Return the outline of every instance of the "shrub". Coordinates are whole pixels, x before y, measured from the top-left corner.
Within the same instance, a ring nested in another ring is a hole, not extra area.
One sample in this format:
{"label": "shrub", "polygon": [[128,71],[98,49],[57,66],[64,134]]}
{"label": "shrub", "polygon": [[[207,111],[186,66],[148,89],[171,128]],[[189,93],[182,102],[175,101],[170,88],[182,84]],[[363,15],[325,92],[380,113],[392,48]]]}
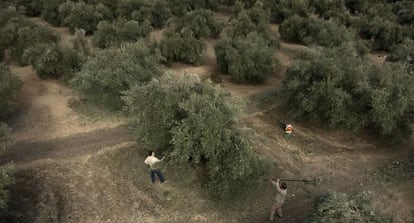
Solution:
{"label": "shrub", "polygon": [[219,65],[222,72],[230,74],[233,81],[237,82],[258,83],[265,81],[268,76],[274,73],[275,61],[274,57],[275,48],[268,46],[265,40],[255,33],[251,33],[246,37],[238,37],[234,39],[222,39],[215,47],[217,62]]}
{"label": "shrub", "polygon": [[132,130],[137,138],[151,146],[161,147],[168,155],[169,163],[183,168],[206,165],[208,173],[208,189],[213,198],[224,200],[237,197],[248,182],[257,172],[257,165],[252,149],[252,144],[248,132],[241,129],[237,118],[241,111],[240,104],[236,103],[224,91],[208,82],[202,82],[195,76],[185,75],[179,78],[175,75],[168,74],[152,81],[147,85],[132,88],[124,97],[129,111],[133,119]]}
{"label": "shrub", "polygon": [[16,107],[17,97],[20,91],[21,86],[22,84],[19,78],[13,74],[12,74],[10,70],[5,64],[1,63],[0,64],[0,118],[4,118],[11,114],[11,113],[15,111]]}
{"label": "shrub", "polygon": [[158,52],[153,49],[144,41],[137,41],[139,42],[122,44],[119,48],[111,48],[100,50],[84,64],[80,72],[76,73],[70,84],[88,97],[93,102],[104,105],[113,110],[120,110],[123,106],[120,96],[123,91],[130,89],[131,86],[143,84],[151,80],[151,78],[159,76],[161,73],[159,66],[161,58]]}
{"label": "shrub", "polygon": [[196,65],[200,64],[201,60],[202,52],[204,48],[205,44],[202,40],[196,38],[191,30],[187,29],[181,30],[183,31],[179,33],[171,29],[167,29],[163,34],[163,37],[160,43],[160,48],[162,56],[165,57],[167,63],[169,64],[175,61]]}
{"label": "shrub", "polygon": [[296,16],[292,16],[281,24],[279,28],[279,31],[283,39],[291,41],[295,41],[304,43],[307,45],[315,44],[327,47],[339,46],[345,42],[351,41],[354,35],[353,32],[348,29],[344,26],[339,24],[332,20],[327,20],[315,18],[303,18]]}
{"label": "shrub", "polygon": [[355,196],[350,197],[346,194],[333,192],[319,197],[316,202],[314,209],[312,213],[308,218],[307,222],[312,223],[337,222],[351,222],[360,223],[369,222],[388,223],[392,222],[392,219],[377,213],[372,207],[372,196],[370,192],[363,192]]}

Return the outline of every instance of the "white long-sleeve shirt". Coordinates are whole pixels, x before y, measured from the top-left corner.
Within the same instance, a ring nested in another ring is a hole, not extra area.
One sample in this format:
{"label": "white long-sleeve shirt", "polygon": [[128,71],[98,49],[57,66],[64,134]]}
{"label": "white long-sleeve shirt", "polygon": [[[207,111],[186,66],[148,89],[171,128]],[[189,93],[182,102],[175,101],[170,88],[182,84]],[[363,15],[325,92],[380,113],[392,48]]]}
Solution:
{"label": "white long-sleeve shirt", "polygon": [[279,182],[276,182],[272,181],[272,184],[275,185],[276,189],[277,189],[277,193],[275,198],[275,202],[280,203],[278,204],[283,204],[285,200],[287,193],[287,189],[281,189],[279,185]]}
{"label": "white long-sleeve shirt", "polygon": [[162,160],[160,160],[154,156],[149,156],[145,159],[144,163],[150,166],[150,169],[153,170],[158,169],[158,168],[156,164],[161,161]]}

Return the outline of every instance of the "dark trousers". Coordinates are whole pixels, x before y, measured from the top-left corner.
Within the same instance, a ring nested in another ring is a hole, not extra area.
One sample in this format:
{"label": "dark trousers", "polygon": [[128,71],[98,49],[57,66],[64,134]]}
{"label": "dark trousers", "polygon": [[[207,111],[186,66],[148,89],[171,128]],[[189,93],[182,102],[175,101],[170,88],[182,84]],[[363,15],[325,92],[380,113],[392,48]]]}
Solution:
{"label": "dark trousers", "polygon": [[155,183],[155,175],[157,175],[160,180],[160,181],[162,184],[165,180],[160,170],[158,169],[154,169],[156,170],[151,170],[151,177],[152,183]]}

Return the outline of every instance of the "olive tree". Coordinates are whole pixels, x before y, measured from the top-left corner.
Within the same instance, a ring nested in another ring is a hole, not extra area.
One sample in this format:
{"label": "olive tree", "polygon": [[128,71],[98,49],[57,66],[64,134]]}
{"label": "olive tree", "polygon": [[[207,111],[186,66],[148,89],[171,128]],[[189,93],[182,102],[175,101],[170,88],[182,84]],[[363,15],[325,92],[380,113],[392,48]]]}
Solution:
{"label": "olive tree", "polygon": [[62,61],[63,57],[62,52],[58,45],[54,44],[37,44],[32,47],[26,49],[23,55],[23,62],[26,64],[31,64],[39,77],[43,79],[50,78],[57,78],[61,76],[63,71],[63,66]]}
{"label": "olive tree", "polygon": [[267,42],[256,33],[251,33],[244,37],[237,37],[233,39],[224,38],[215,46],[216,58],[222,72],[230,74],[233,81],[237,82],[260,83],[266,80],[268,76],[274,73],[278,61],[274,57],[275,47],[268,46]]}
{"label": "olive tree", "polygon": [[171,63],[175,61],[197,65],[201,63],[201,58],[203,50],[205,46],[204,41],[195,37],[193,32],[189,29],[183,29],[181,33],[171,29],[167,29],[163,34],[163,37],[160,43],[160,47],[161,53],[165,58],[167,63]]}
{"label": "olive tree", "polygon": [[166,0],[154,0],[151,6],[152,21],[152,25],[156,28],[160,28],[164,26],[168,20],[169,19],[172,17],[172,14],[168,6],[168,4]]}
{"label": "olive tree", "polygon": [[132,119],[132,130],[136,138],[142,143],[162,149],[164,153],[168,153],[168,163],[185,168],[193,166],[204,165],[207,170],[208,178],[207,187],[212,197],[218,199],[228,199],[236,197],[242,191],[249,181],[257,172],[258,168],[252,148],[251,136],[247,130],[243,129],[238,122],[241,112],[241,104],[230,98],[230,95],[208,81],[201,82],[196,75],[186,75],[182,76],[171,74],[166,74],[160,78],[155,79],[146,85],[134,87],[126,93],[124,99]]}
{"label": "olive tree", "polygon": [[10,49],[11,56],[15,57],[22,64],[24,64],[22,56],[25,50],[37,44],[43,43],[47,43],[51,44],[56,43],[59,38],[53,31],[49,25],[36,23],[22,17],[15,17],[10,19],[0,31],[0,39],[6,44],[8,49]]}
{"label": "olive tree", "polygon": [[215,38],[218,37],[224,26],[224,24],[215,18],[213,14],[210,10],[204,9],[201,9],[192,11],[186,13],[183,17],[176,20],[175,29],[179,32],[184,29],[190,29],[194,35],[198,39],[211,37]]}
{"label": "olive tree", "polygon": [[352,41],[355,35],[352,30],[348,29],[343,25],[339,24],[333,20],[328,20],[316,18],[303,18],[295,15],[289,18],[282,23],[279,28],[280,33],[282,38],[286,40],[293,41],[301,42],[307,45],[315,44],[327,47],[339,46],[345,42]]}
{"label": "olive tree", "polygon": [[124,105],[120,98],[123,91],[130,89],[131,86],[137,85],[141,85],[160,75],[160,63],[161,57],[159,53],[145,42],[141,40],[135,43],[129,43],[123,44],[118,48],[109,48],[102,50],[98,50],[93,57],[90,57],[88,61],[83,65],[80,72],[76,73],[70,83],[73,87],[83,93],[93,102],[104,105],[113,110],[120,110]]}
{"label": "olive tree", "polygon": [[150,35],[149,34],[151,29],[149,22],[143,22],[141,25],[138,21],[132,20],[127,21],[122,19],[120,19],[113,23],[110,23],[106,21],[102,21],[98,24],[97,29],[93,37],[93,42],[95,46],[102,48],[106,48],[114,45],[118,45],[124,42],[134,42],[141,38],[144,38]]}
{"label": "olive tree", "polygon": [[59,12],[59,7],[63,2],[64,4],[65,0],[41,0],[43,4],[43,8],[41,12],[41,17],[46,21],[54,26],[58,26],[61,24],[62,20],[62,18]]}
{"label": "olive tree", "polygon": [[58,10],[60,14],[63,19],[61,24],[69,26],[71,32],[74,33],[76,28],[84,29],[86,33],[90,33],[94,32],[96,28],[98,23],[102,20],[112,20],[112,15],[109,10],[103,5],[96,5],[88,4],[83,1],[76,2],[70,1],[66,1],[60,5]]}
{"label": "olive tree", "polygon": [[20,90],[22,84],[20,80],[16,75],[12,74],[10,70],[5,64],[1,63],[0,64],[0,118],[4,118],[6,117],[13,112],[16,108],[17,97]]}

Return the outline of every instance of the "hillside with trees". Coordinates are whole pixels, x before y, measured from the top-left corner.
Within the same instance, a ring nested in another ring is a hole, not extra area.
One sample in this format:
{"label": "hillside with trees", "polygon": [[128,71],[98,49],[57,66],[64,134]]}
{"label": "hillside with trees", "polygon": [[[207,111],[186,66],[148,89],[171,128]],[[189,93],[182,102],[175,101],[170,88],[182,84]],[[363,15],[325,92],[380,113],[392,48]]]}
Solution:
{"label": "hillside with trees", "polygon": [[[413,162],[414,158],[414,2],[410,0],[338,0],[119,0],[6,0],[0,2],[0,222],[267,222],[276,189],[267,179],[281,179],[288,184],[288,194],[283,208],[284,222],[410,222],[414,220]],[[144,159],[151,150],[161,161],[160,167],[168,181],[152,184]],[[295,126],[292,135],[285,132],[286,123]]]}

